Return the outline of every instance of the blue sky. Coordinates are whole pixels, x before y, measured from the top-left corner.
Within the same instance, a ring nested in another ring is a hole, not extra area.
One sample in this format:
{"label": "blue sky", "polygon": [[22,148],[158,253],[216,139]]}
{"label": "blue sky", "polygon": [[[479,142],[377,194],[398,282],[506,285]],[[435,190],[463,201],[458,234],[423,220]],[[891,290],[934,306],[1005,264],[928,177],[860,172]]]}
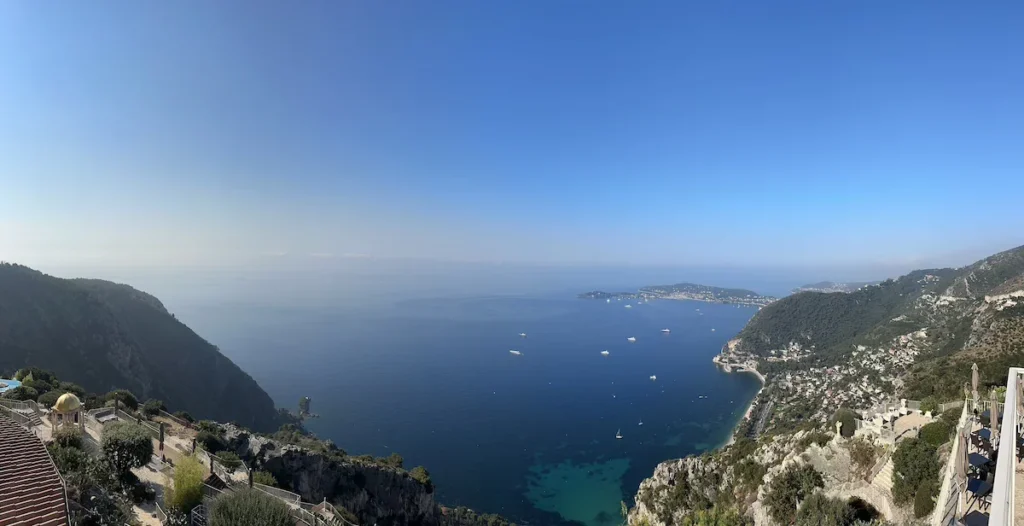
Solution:
{"label": "blue sky", "polygon": [[252,261],[284,255],[321,258],[360,257],[577,264],[784,266],[959,264],[1024,242],[1024,67],[1024,7],[1020,3],[904,2],[621,2],[556,0],[481,2],[121,2],[52,6],[27,1],[0,5],[0,258],[40,265],[62,263],[182,264]]}

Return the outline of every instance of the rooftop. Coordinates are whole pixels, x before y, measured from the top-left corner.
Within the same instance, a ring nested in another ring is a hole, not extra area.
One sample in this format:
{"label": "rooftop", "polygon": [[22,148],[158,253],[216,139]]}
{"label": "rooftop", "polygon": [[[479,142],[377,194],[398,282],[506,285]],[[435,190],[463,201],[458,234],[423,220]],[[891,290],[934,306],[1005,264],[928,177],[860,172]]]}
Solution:
{"label": "rooftop", "polygon": [[6,417],[0,414],[0,526],[65,526],[69,524],[64,485],[42,442],[27,430]]}

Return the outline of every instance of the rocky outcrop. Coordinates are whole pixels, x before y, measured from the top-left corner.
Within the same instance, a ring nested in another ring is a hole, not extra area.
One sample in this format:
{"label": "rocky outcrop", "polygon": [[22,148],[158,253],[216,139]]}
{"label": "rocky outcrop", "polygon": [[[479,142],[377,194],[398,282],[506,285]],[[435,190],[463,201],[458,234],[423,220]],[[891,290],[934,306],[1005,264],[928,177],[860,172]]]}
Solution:
{"label": "rocky outcrop", "polygon": [[384,526],[395,525],[434,526],[442,524],[441,510],[434,499],[433,488],[414,479],[403,469],[363,461],[354,457],[346,456],[338,450],[317,451],[260,436],[254,436],[233,426],[225,426],[229,447],[246,460],[259,459],[259,469],[270,472],[282,487],[300,495],[303,501],[317,503],[326,500],[353,513],[361,524]]}

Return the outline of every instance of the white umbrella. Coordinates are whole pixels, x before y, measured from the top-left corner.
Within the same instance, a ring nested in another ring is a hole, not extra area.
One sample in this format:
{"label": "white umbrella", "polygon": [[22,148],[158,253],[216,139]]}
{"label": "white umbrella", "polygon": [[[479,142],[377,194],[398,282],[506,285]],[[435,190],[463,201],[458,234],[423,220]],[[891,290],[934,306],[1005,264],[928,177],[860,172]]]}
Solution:
{"label": "white umbrella", "polygon": [[991,392],[990,420],[991,426],[991,442],[994,451],[998,448],[999,440],[999,409],[998,407],[999,403],[997,397],[997,392],[994,388]]}

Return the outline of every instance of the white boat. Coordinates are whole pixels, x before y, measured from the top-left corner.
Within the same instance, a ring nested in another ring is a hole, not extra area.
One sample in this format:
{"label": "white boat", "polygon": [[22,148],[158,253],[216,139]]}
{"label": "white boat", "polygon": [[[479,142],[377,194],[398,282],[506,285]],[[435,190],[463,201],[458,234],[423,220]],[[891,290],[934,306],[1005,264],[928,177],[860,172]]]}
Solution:
{"label": "white boat", "polygon": [[635,342],[636,340],[636,338],[634,337],[629,337],[628,336],[627,341],[631,342]]}
{"label": "white boat", "polygon": [[654,381],[658,379],[657,378],[656,375],[651,375],[650,378],[650,380]]}
{"label": "white boat", "polygon": [[608,299],[606,299],[606,303],[610,303],[610,298]]}
{"label": "white boat", "polygon": [[638,426],[643,426],[643,423],[641,418],[638,424]]}
{"label": "white boat", "polygon": [[510,350],[509,353],[516,356],[521,356],[522,353],[520,351],[514,350]]}
{"label": "white boat", "polygon": [[632,305],[628,304],[624,306],[626,307],[624,308],[632,308]]}
{"label": "white boat", "polygon": [[600,354],[604,356],[607,356],[611,353],[607,350],[605,350],[600,353]]}
{"label": "white boat", "polygon": [[621,429],[619,429],[616,434],[615,437],[617,439],[622,439],[623,437],[621,433]]}
{"label": "white boat", "polygon": [[712,328],[711,331],[711,332],[715,332],[716,329]]}
{"label": "white boat", "polygon": [[527,336],[528,335],[524,332],[520,333],[519,332],[519,336],[523,338],[526,338]]}
{"label": "white boat", "polygon": [[663,333],[670,333],[670,329],[666,328],[665,328],[660,331]]}

